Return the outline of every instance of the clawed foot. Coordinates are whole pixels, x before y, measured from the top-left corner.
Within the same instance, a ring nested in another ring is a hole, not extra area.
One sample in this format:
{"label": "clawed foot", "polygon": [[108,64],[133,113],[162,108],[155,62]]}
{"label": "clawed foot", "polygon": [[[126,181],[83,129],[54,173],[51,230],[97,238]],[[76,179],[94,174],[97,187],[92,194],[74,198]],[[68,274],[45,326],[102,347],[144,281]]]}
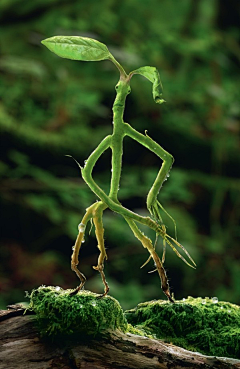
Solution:
{"label": "clawed foot", "polygon": [[109,287],[107,287],[106,289],[105,287],[105,292],[97,297],[97,299],[100,299],[104,297],[108,294],[109,290]]}
{"label": "clawed foot", "polygon": [[99,265],[95,267],[92,268],[98,271],[101,275],[102,280],[104,285],[104,293],[97,297],[97,298],[101,298],[107,295],[109,291],[109,287],[105,277],[105,275],[103,271],[103,265]]}
{"label": "clawed foot", "polygon": [[163,291],[164,293],[167,297],[169,301],[169,302],[174,303],[175,303],[175,302],[172,296],[171,296],[169,291]]}
{"label": "clawed foot", "polygon": [[69,295],[72,296],[76,295],[79,291],[84,289],[84,284],[81,284],[81,285],[74,289]]}
{"label": "clawed foot", "polygon": [[[105,275],[103,271],[103,266],[95,266],[97,267],[93,267],[93,269],[98,270],[101,275],[104,286],[104,293],[98,296],[97,298],[99,299],[104,297],[108,294],[109,290],[109,287],[105,277]],[[80,274],[82,278],[84,277],[84,281],[82,281],[82,282],[77,288],[72,291],[69,295],[72,296],[76,295],[79,291],[84,289],[84,286],[86,279],[83,274],[78,271],[80,273],[78,274],[80,277]]]}

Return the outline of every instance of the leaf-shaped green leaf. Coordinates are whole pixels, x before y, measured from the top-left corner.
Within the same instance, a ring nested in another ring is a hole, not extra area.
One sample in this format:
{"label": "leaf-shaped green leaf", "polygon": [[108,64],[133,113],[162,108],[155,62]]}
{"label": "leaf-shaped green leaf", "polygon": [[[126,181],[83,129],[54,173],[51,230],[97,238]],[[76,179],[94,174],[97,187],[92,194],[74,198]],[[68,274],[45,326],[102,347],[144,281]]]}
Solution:
{"label": "leaf-shaped green leaf", "polygon": [[153,85],[153,90],[152,88],[153,96],[155,102],[160,104],[166,101],[163,99],[162,98],[162,94],[163,90],[162,85],[160,78],[160,76],[158,70],[154,67],[149,66],[145,66],[133,71],[130,73],[130,77],[135,74],[139,74],[143,76],[149,80]]}
{"label": "leaf-shaped green leaf", "polygon": [[46,46],[49,50],[61,57],[74,60],[89,61],[98,61],[108,59],[112,56],[111,55],[106,45],[96,40],[90,38],[77,36],[53,36],[55,37],[48,38],[42,41],[42,44]]}

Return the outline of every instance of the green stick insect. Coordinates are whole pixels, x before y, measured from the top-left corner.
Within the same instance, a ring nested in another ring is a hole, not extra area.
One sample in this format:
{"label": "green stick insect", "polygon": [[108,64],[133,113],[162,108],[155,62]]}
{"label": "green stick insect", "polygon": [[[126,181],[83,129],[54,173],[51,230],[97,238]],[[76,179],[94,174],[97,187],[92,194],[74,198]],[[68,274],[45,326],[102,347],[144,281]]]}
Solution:
{"label": "green stick insect", "polygon": [[[104,231],[102,218],[104,210],[108,208],[123,216],[135,236],[150,253],[150,257],[143,266],[152,258],[161,280],[161,287],[170,302],[175,302],[171,295],[167,278],[163,265],[165,257],[166,242],[182,260],[192,268],[196,264],[185,249],[178,241],[167,234],[160,213],[160,209],[164,210],[158,201],[157,196],[165,179],[168,175],[174,161],[173,157],[145,133],[141,134],[123,120],[126,96],[131,92],[130,83],[132,77],[137,74],[141,75],[148,79],[153,85],[153,97],[156,103],[160,104],[164,102],[162,98],[162,87],[159,73],[155,67],[147,66],[137,69],[127,74],[123,68],[110,52],[105,44],[91,38],[74,36],[56,36],[41,41],[48,49],[63,58],[82,61],[93,61],[110,60],[116,66],[120,73],[120,78],[116,86],[116,97],[113,106],[113,134],[106,136],[85,162],[84,168],[79,165],[83,179],[100,200],[96,202],[86,209],[86,213],[78,227],[78,233],[71,260],[71,268],[77,275],[82,283],[70,294],[74,295],[83,288],[86,278],[78,269],[79,262],[78,258],[81,245],[84,240],[85,229],[89,221],[93,221],[97,241],[100,252],[97,265],[93,268],[100,272],[104,287],[104,292],[101,297],[105,296],[109,290],[104,271],[104,262],[107,256],[104,244]],[[156,154],[163,162],[156,178],[147,196],[147,206],[150,216],[142,216],[122,206],[118,198],[118,193],[121,174],[123,149],[123,140],[126,135]],[[111,182],[109,195],[105,193],[97,184],[92,177],[93,168],[100,157],[109,147],[112,151],[111,170]],[[156,232],[156,241],[158,236],[162,236],[164,248],[163,256],[161,261],[155,249],[155,244],[139,228],[137,223],[143,224]],[[175,246],[181,248],[190,260],[192,265],[181,255]]]}

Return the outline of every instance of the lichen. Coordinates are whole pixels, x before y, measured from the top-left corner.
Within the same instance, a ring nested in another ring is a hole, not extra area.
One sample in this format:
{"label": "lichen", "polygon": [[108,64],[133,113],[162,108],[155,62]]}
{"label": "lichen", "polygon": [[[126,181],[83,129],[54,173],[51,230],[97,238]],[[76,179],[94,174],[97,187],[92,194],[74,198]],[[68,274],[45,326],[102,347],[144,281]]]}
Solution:
{"label": "lichen", "polygon": [[236,305],[226,302],[219,302],[215,299],[205,298],[206,299],[189,297],[185,300],[177,301],[173,304],[163,300],[152,301],[139,304],[136,308],[125,312],[125,316],[130,324],[151,334],[157,338],[190,350],[198,351],[204,354],[209,355],[240,358],[240,307]]}
{"label": "lichen", "polygon": [[117,300],[109,296],[101,298],[97,294],[87,291],[82,291],[75,295],[71,296],[70,293],[73,290],[64,290],[59,287],[48,287],[42,286],[37,289],[33,290],[30,296],[30,304],[29,308],[35,313],[41,336],[55,338],[61,336],[67,338],[74,336],[82,337],[95,336],[111,330],[119,329],[123,331],[127,330],[127,322],[125,318],[121,307]]}

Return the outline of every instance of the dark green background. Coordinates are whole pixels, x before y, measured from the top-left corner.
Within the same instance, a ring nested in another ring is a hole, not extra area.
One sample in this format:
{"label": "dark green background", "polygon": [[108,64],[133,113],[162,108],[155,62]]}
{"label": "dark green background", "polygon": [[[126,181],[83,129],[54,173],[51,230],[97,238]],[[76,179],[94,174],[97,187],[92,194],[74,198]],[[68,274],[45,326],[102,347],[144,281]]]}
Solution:
{"label": "dark green background", "polygon": [[[32,1],[6,0],[0,2],[0,73],[1,183],[0,306],[24,300],[24,292],[42,284],[73,288],[79,282],[70,268],[71,249],[77,234],[77,227],[87,207],[96,199],[80,177],[80,173],[74,161],[63,155],[70,154],[82,164],[96,146],[112,129],[112,105],[115,94],[114,87],[118,80],[118,72],[111,62],[77,62],[58,58],[39,43],[42,39],[56,35],[78,35],[91,37],[105,43],[128,72],[144,65],[156,66],[161,75],[166,103],[160,106],[154,103],[151,93],[151,83],[136,75],[131,82],[132,92],[127,101],[125,120],[142,133],[145,131],[176,158],[170,177],[159,194],[159,200],[177,222],[179,241],[186,247],[197,263],[197,270],[189,269],[168,247],[165,264],[171,285],[177,299],[189,296],[216,296],[221,299],[240,304],[239,191],[239,145],[240,29],[240,4],[238,0],[184,0],[180,1],[168,0],[100,0],[36,0]],[[157,273],[147,274],[155,267],[150,263],[140,270],[148,255],[120,216],[107,211],[104,216],[106,246],[109,258],[105,270],[110,286],[110,294],[119,299],[125,309],[145,300],[163,298]],[[136,143],[126,139],[124,146],[123,171],[119,198],[125,206],[147,216],[145,198],[162,163],[159,159]],[[96,264],[98,253],[93,230],[91,236],[87,236],[80,255],[80,267],[88,279],[85,287],[99,293],[103,290],[100,277],[91,267]],[[110,151],[99,160],[94,171],[94,178],[104,189],[108,190],[110,175]],[[165,218],[168,233],[174,235],[173,223]],[[162,246],[160,240],[157,249],[161,255]]]}

